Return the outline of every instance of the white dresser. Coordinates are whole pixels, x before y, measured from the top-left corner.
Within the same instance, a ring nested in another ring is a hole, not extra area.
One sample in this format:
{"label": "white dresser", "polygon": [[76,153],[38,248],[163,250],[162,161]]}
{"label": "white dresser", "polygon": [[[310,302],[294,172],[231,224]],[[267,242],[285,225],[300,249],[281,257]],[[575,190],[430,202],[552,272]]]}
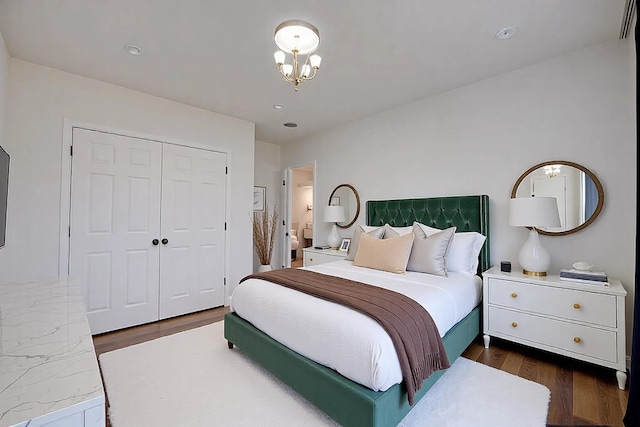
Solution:
{"label": "white dresser", "polygon": [[496,266],[483,273],[483,316],[484,344],[488,349],[491,336],[511,341],[615,369],[619,388],[624,389],[626,382],[625,317],[625,300],[626,292],[619,281],[609,279],[610,286],[562,281],[559,276],[533,277],[518,272],[504,273]]}
{"label": "white dresser", "polygon": [[304,261],[303,266],[309,266],[316,265],[339,260],[346,258],[347,253],[346,251],[342,251],[331,249],[327,249],[303,248],[304,257]]}
{"label": "white dresser", "polygon": [[105,396],[80,287],[66,279],[58,280],[0,284],[0,427],[12,426],[81,427],[105,427]]}

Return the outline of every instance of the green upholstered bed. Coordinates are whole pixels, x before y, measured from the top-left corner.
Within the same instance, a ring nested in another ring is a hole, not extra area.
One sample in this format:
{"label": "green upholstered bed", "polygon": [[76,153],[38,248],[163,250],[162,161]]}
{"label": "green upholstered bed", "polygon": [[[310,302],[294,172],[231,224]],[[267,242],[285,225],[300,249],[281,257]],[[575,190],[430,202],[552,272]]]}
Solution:
{"label": "green upholstered bed", "polygon": [[[403,384],[397,384],[384,392],[375,392],[342,376],[336,372],[298,354],[274,340],[234,313],[227,313],[224,322],[224,333],[230,347],[236,346],[343,426],[371,427],[395,426],[410,410]],[[489,203],[487,195],[372,201],[367,202],[367,225],[382,225],[386,223],[398,227],[410,225],[415,221],[437,228],[456,226],[458,232],[475,231],[488,237],[479,257],[479,273],[489,268]],[[446,333],[443,340],[450,361],[456,360],[481,331],[481,318],[480,305]],[[428,390],[445,371],[438,371],[426,380],[416,395],[416,402],[425,395]]]}

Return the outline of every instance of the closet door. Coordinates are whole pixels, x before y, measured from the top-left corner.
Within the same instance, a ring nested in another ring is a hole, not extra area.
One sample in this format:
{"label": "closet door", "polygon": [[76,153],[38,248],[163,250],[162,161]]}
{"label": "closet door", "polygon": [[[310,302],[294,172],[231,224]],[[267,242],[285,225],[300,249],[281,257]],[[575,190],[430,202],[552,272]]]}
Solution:
{"label": "closet door", "polygon": [[92,333],[95,334],[158,320],[159,245],[154,245],[153,240],[159,239],[162,144],[152,141],[75,128],[73,132],[69,272],[70,276],[77,278],[84,289],[84,298]]}
{"label": "closet door", "polygon": [[164,143],[163,156],[161,237],[160,270],[160,319],[224,305],[225,249],[225,218],[226,154]]}

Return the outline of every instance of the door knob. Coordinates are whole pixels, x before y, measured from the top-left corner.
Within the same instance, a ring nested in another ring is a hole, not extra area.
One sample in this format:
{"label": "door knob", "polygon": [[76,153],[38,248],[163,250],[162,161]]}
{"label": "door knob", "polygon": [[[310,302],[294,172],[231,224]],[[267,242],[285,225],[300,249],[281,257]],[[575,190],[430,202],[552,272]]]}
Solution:
{"label": "door knob", "polygon": [[163,245],[166,245],[168,243],[168,239],[164,238],[163,238],[161,242],[162,242]]}
{"label": "door knob", "polygon": [[152,242],[153,245],[157,245],[159,244],[159,240],[157,239],[153,239]]}

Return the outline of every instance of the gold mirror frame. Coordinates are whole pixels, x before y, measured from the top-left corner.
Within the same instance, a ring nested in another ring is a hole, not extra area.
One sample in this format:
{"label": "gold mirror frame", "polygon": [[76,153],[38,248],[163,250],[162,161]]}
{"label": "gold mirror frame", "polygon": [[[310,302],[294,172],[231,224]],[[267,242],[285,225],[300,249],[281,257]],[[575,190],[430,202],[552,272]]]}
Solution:
{"label": "gold mirror frame", "polygon": [[[356,189],[352,185],[348,184],[340,184],[333,190],[330,196],[328,201],[328,205],[331,205],[332,200],[334,197],[337,191],[344,187],[350,189],[353,193],[355,197],[356,203],[356,208],[354,216],[351,219],[347,218],[346,223],[342,225],[339,223],[336,224],[337,227],[344,229],[351,227],[356,221],[359,215],[360,211],[360,200],[359,195]],[[349,212],[345,212],[346,215],[349,215]]]}
{"label": "gold mirror frame", "polygon": [[562,165],[574,167],[585,173],[593,182],[596,188],[598,196],[598,201],[595,209],[591,216],[586,221],[580,225],[571,229],[562,231],[548,231],[537,229],[540,234],[551,236],[562,236],[572,234],[585,228],[595,221],[595,220],[599,215],[603,207],[604,201],[604,191],[602,185],[596,176],[588,169],[583,166],[573,162],[558,160],[553,160],[540,163],[531,167],[520,176],[513,186],[511,194],[511,198],[515,198],[517,193],[518,188],[522,181],[530,175],[533,172],[545,166],[556,165]]}

